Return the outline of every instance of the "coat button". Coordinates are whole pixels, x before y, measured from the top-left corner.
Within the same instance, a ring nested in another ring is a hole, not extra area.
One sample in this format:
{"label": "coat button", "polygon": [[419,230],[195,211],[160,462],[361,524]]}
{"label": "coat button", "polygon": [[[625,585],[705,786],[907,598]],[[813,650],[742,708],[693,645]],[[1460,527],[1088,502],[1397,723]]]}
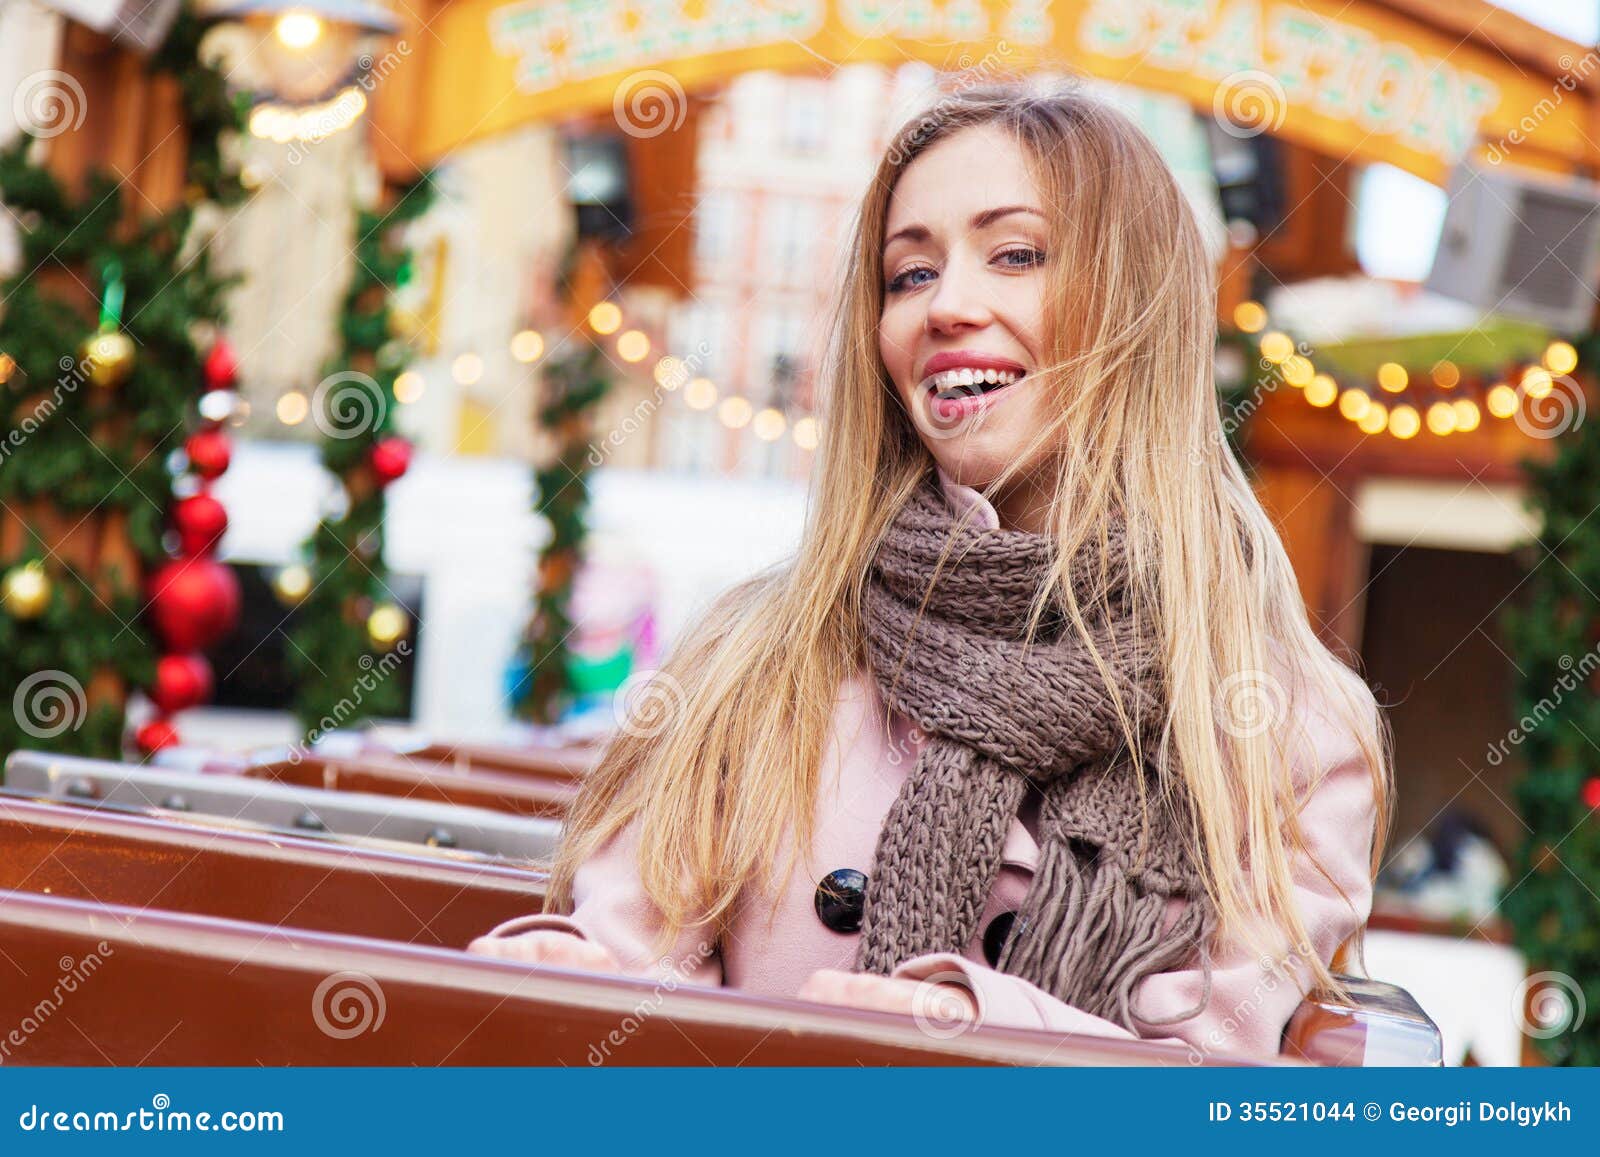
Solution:
{"label": "coat button", "polygon": [[990,922],[983,936],[983,950],[985,958],[991,967],[998,967],[998,961],[1015,923],[1018,913],[1014,911],[1007,911],[999,914]]}
{"label": "coat button", "polygon": [[840,868],[829,873],[821,879],[814,895],[814,906],[821,922],[831,930],[842,933],[853,933],[860,929],[864,908],[867,876],[857,869]]}

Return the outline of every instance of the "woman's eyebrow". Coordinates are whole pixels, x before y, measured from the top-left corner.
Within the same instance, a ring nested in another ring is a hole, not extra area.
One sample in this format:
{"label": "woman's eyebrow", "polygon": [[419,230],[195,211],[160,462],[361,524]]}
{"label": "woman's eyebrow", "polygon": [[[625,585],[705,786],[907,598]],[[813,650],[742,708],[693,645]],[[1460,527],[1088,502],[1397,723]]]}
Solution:
{"label": "woman's eyebrow", "polygon": [[[1033,207],[1019,204],[992,208],[981,211],[972,217],[969,224],[972,231],[977,231],[987,227],[1003,217],[1017,213],[1028,213],[1043,218],[1045,214]],[[930,235],[929,231],[924,225],[914,224],[900,229],[886,239],[884,243],[885,251],[894,242],[901,239],[916,241],[926,240]]]}

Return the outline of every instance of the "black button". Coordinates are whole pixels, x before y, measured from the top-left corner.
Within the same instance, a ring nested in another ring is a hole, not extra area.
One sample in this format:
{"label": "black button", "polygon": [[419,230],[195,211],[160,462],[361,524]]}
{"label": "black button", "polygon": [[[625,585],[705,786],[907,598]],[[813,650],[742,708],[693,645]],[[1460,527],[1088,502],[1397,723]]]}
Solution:
{"label": "black button", "polygon": [[818,916],[824,925],[836,932],[851,933],[860,929],[864,908],[867,879],[865,874],[855,869],[843,868],[832,871],[820,881],[815,893],[814,902]]}
{"label": "black button", "polygon": [[983,950],[985,958],[991,967],[998,967],[999,958],[1007,940],[1011,934],[1017,915],[1017,911],[1006,911],[996,916],[990,923],[985,931],[983,939]]}

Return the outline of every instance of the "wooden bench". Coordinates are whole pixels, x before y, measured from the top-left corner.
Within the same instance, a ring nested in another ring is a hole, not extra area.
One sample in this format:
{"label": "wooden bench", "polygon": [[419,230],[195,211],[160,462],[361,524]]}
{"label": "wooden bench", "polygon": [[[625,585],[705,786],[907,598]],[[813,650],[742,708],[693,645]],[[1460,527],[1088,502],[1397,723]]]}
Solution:
{"label": "wooden bench", "polygon": [[[859,1065],[1191,1065],[1187,1049],[1169,1045],[1012,1029],[922,1027],[909,1015],[853,1010],[714,989],[519,965],[448,950],[16,892],[0,892],[0,945],[16,967],[6,984],[15,1008],[33,1010],[20,1044],[0,1035],[0,1062],[22,1064],[157,1065]],[[1239,1063],[1213,1055],[1204,1064]]]}
{"label": "wooden bench", "polygon": [[461,771],[444,764],[413,761],[404,757],[368,755],[344,758],[309,756],[293,761],[287,759],[247,767],[240,773],[246,777],[331,791],[352,791],[495,810],[521,816],[556,818],[563,816],[579,788],[576,778],[555,779],[483,770]]}
{"label": "wooden bench", "polygon": [[502,921],[541,910],[547,876],[541,869],[505,867],[468,854],[415,855],[347,846],[323,840],[165,818],[0,797],[0,888],[142,909],[150,908],[459,949]]}

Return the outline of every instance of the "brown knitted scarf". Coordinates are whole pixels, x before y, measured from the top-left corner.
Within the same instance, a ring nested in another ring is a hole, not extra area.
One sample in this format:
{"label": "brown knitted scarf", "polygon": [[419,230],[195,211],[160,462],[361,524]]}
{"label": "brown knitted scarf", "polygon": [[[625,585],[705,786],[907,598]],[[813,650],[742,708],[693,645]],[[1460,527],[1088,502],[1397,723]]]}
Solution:
{"label": "brown knitted scarf", "polygon": [[[931,475],[897,516],[876,555],[864,607],[868,660],[886,702],[916,723],[930,738],[885,819],[868,879],[856,970],[887,974],[902,960],[933,951],[963,952],[973,936],[1001,865],[1003,840],[1028,790],[1040,791],[1040,863],[996,965],[1067,1003],[1138,1033],[1130,1003],[1137,984],[1147,975],[1183,966],[1197,949],[1204,958],[1215,918],[1173,810],[1162,805],[1151,754],[1135,768],[1104,681],[1059,606],[1026,650],[1022,639],[1030,606],[1057,552],[1052,537],[957,525],[948,504]],[[1158,729],[1164,705],[1155,647],[1134,633],[1127,613],[1124,527],[1114,520],[1107,526],[1112,568],[1102,575],[1094,537],[1070,573],[1082,607],[1106,593],[1112,614],[1085,610],[1098,648],[1115,675],[1125,708],[1144,736]],[[1191,899],[1174,929],[1162,930],[1166,900],[1180,894]],[[1196,1008],[1145,1024],[1171,1024],[1197,1014],[1209,1000],[1211,973],[1206,957],[1204,991]],[[1143,773],[1149,820],[1144,828],[1138,771]],[[935,579],[935,569],[953,534],[955,541]]]}

